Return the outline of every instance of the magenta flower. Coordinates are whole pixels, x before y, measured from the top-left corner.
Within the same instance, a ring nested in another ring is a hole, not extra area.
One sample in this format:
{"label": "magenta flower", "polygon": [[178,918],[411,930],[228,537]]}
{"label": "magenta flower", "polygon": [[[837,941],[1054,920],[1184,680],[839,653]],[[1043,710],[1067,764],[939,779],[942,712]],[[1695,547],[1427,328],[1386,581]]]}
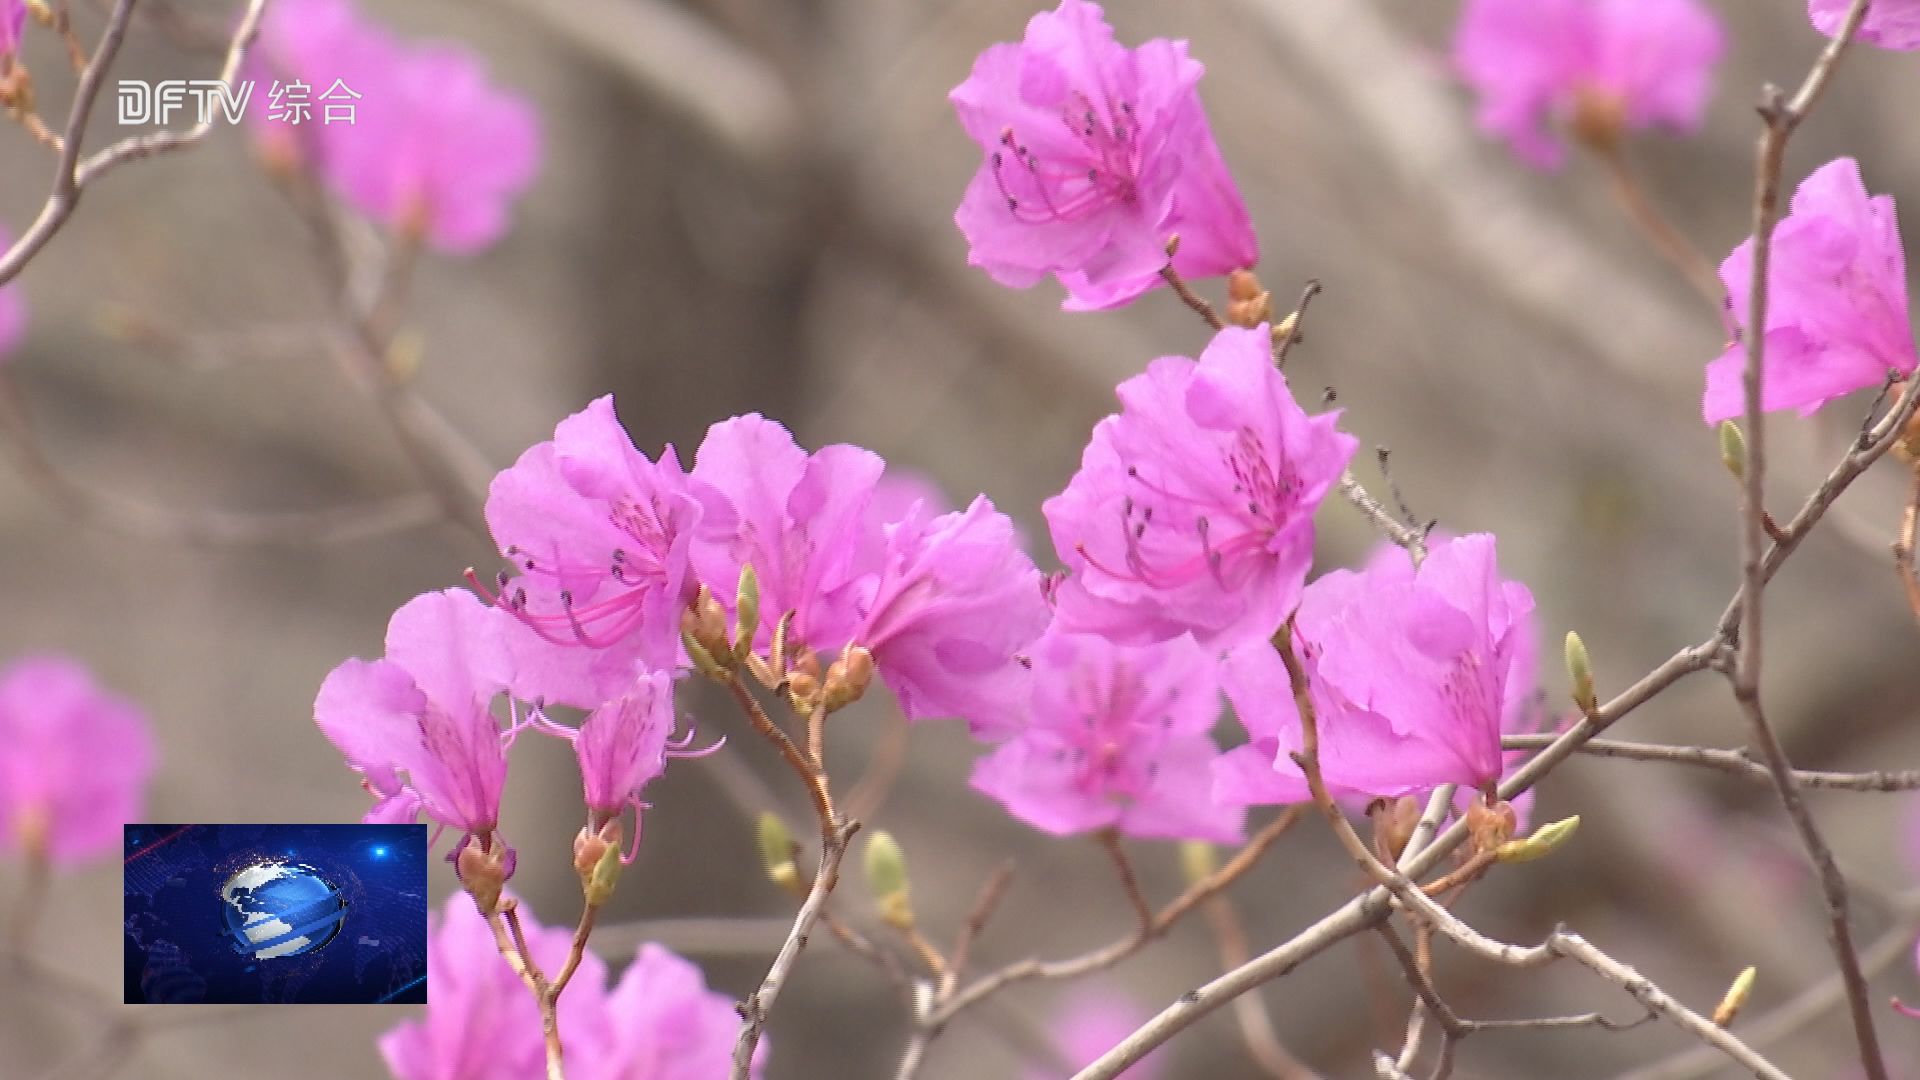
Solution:
{"label": "magenta flower", "polygon": [[[1803,181],[1773,236],[1762,406],[1769,411],[1795,407],[1807,416],[1841,395],[1882,384],[1890,370],[1911,375],[1918,363],[1911,335],[1904,262],[1893,200],[1888,195],[1868,196],[1855,160],[1843,157],[1821,167]],[[1744,346],[1737,340],[1707,366],[1702,415],[1709,424],[1744,415]],[[1744,334],[1750,294],[1752,238],[1733,250],[1719,268],[1733,320]]]}
{"label": "magenta flower", "polygon": [[992,45],[977,58],[970,76],[949,94],[962,126],[986,155],[954,217],[970,246],[969,260],[1002,284],[1025,289],[1051,273],[1067,288],[1069,311],[1118,307],[1161,283],[1168,239],[1177,234],[1181,241],[1172,266],[1188,278],[1215,275],[1253,266],[1259,253],[1245,207],[1216,146],[1196,89],[1204,66],[1188,57],[1185,43],[1153,38],[1135,50],[1117,44],[1099,6],[1082,0],[1062,0],[1057,10],[1034,15],[1022,43]]}
{"label": "magenta flower", "polygon": [[631,691],[595,709],[582,723],[573,741],[583,779],[585,803],[590,812],[611,817],[638,800],[641,787],[664,771],[669,739],[675,725],[672,676],[661,672],[642,673]]}
{"label": "magenta flower", "polygon": [[[1117,1045],[1151,1018],[1151,1014],[1134,1001],[1109,990],[1081,989],[1070,992],[1064,1005],[1049,1026],[1048,1033],[1060,1059],[1070,1071],[1083,1068]],[[1155,1080],[1166,1075],[1164,1054],[1157,1050],[1118,1075],[1125,1080]],[[1055,1068],[1028,1068],[1023,1074],[1024,1080],[1059,1080],[1068,1074]]]}
{"label": "magenta flower", "polygon": [[[0,287],[0,361],[4,361],[18,346],[25,333],[26,319],[26,309],[18,283],[12,283]],[[0,255],[11,249],[13,239],[0,229]]]}
{"label": "magenta flower", "polygon": [[[739,1023],[732,997],[708,989],[700,968],[660,945],[646,942],[607,997],[609,1024],[592,1060],[583,1063],[582,1080],[705,1080],[727,1074]],[[760,1076],[768,1050],[764,1040],[756,1049],[753,1076]]]}
{"label": "magenta flower", "polygon": [[[1915,0],[1873,0],[1856,36],[1856,40],[1892,50],[1920,50],[1920,3]],[[1838,32],[1851,5],[1851,0],[1809,0],[1809,16],[1816,30],[1830,37]]]}
{"label": "magenta flower", "polygon": [[1313,550],[1312,515],[1353,454],[1358,442],[1337,430],[1338,412],[1309,417],[1289,393],[1285,379],[1270,361],[1268,330],[1229,328],[1218,333],[1197,362],[1183,357],[1164,357],[1118,388],[1123,411],[1097,424],[1079,470],[1062,493],[1043,505],[1056,550],[1071,572],[1056,588],[1061,620],[1069,630],[1099,633],[1124,642],[1143,642],[1192,632],[1201,645],[1218,650],[1270,636],[1297,604]]}
{"label": "magenta flower", "polygon": [[808,454],[784,427],[755,413],[713,424],[697,452],[691,478],[712,496],[711,521],[693,555],[699,576],[730,609],[742,567],[752,564],[759,582],[761,619],[756,643],[765,647],[782,615],[792,611],[791,639],[815,650],[830,662],[851,637],[859,618],[859,578],[878,568],[862,562],[879,556],[879,523],[870,520],[870,505],[885,466],[877,454],[841,443]]}
{"label": "magenta flower", "polygon": [[485,841],[495,830],[506,773],[505,735],[490,709],[494,698],[514,681],[506,637],[513,624],[461,589],[419,595],[396,611],[389,623],[384,660],[346,660],[325,678],[315,702],[315,722],[364,780],[376,800],[367,821],[410,820],[416,807],[437,823]]}
{"label": "magenta flower", "polygon": [[1211,793],[1213,762],[1219,754],[1209,735],[1220,708],[1214,663],[1189,636],[1137,647],[1116,645],[1100,637],[1068,633],[1055,628],[1032,645],[1031,708],[1009,739],[974,767],[971,785],[1002,803],[1012,815],[1043,831],[1062,836],[1110,827],[1135,837],[1239,841],[1244,821],[1243,809],[1214,802]]}
{"label": "magenta flower", "polygon": [[147,718],[136,705],[101,688],[83,666],[66,657],[45,653],[22,656],[0,670],[0,850],[17,850],[64,867],[118,847],[123,824],[139,819],[145,789],[157,757]]}
{"label": "magenta flower", "polygon": [[[378,1039],[380,1054],[395,1080],[517,1080],[545,1075],[545,1053],[541,1019],[529,991],[500,954],[490,928],[468,895],[453,893],[429,930],[426,971],[431,992],[424,1019],[404,1021]],[[605,964],[590,949],[557,1006],[570,1077],[576,1060],[585,1066],[596,1037],[611,1025],[606,1006]],[[572,931],[540,925],[524,904],[519,915],[534,959],[549,974],[556,972],[568,956]]]}
{"label": "magenta flower", "polygon": [[879,676],[895,694],[908,720],[959,716],[979,733],[1001,724],[1023,688],[1025,671],[1016,656],[1045,629],[1049,614],[1041,589],[1041,576],[1018,545],[1012,521],[980,495],[964,510],[934,517],[920,505],[886,531],[884,560],[863,601],[864,618],[851,639],[871,651]]}
{"label": "magenta flower", "polygon": [[542,157],[539,118],[527,99],[489,84],[481,59],[455,46],[430,45],[403,52],[395,63],[367,88],[351,134],[336,140],[328,172],[341,192],[357,209],[395,230],[420,232],[435,249],[454,254],[473,254],[493,244],[506,232],[510,204],[531,185]]}
{"label": "magenta flower", "polygon": [[[1291,757],[1303,749],[1303,734],[1290,680],[1281,657],[1269,641],[1252,641],[1233,650],[1221,662],[1219,676],[1223,690],[1249,741],[1220,755],[1213,767],[1212,797],[1221,804],[1237,806],[1303,803],[1313,799],[1305,777]],[[1321,772],[1333,799],[1358,810],[1377,797],[1407,793],[1412,789],[1396,780],[1382,787],[1376,777],[1377,766],[1401,761],[1413,748],[1409,738],[1396,732],[1386,717],[1362,710],[1348,710],[1335,729],[1322,720],[1317,723]]]}
{"label": "magenta flower", "polygon": [[418,233],[437,250],[469,255],[493,244],[506,231],[509,204],[531,184],[542,156],[538,116],[525,98],[489,84],[482,61],[463,48],[446,45],[403,46],[378,25],[364,20],[350,0],[276,0],[263,21],[260,51],[272,78],[289,86],[297,80],[305,90],[286,89],[281,99],[253,103],[257,135],[269,153],[309,161],[356,210],[395,230]]}
{"label": "magenta flower", "polygon": [[656,463],[635,449],[615,414],[612,397],[606,395],[557,425],[553,440],[537,444],[492,481],[484,513],[505,558],[521,570],[519,577],[501,580],[497,601],[540,638],[515,643],[519,696],[594,708],[628,690],[637,668],[667,671],[679,665],[680,616],[696,592],[689,554],[704,516],[721,504],[700,485],[690,483],[670,445]]}
{"label": "magenta flower", "polygon": [[1520,157],[1539,168],[1556,168],[1563,158],[1563,147],[1544,130],[1550,121],[1598,125],[1597,135],[1660,125],[1685,134],[1698,128],[1711,91],[1711,70],[1723,50],[1722,32],[1713,15],[1695,0],[1468,0],[1454,39],[1454,65],[1479,95],[1478,124],[1484,132],[1505,139]]}

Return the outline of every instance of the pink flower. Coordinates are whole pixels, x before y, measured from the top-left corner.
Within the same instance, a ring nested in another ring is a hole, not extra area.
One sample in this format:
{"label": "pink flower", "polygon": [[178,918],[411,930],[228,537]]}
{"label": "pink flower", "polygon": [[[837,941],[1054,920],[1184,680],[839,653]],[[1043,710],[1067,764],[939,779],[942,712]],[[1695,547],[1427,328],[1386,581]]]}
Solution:
{"label": "pink flower", "polygon": [[638,668],[667,671],[678,665],[681,614],[696,591],[690,563],[694,536],[708,512],[722,509],[720,501],[686,478],[670,445],[656,463],[635,449],[615,414],[612,397],[606,395],[557,425],[553,440],[537,444],[492,481],[484,513],[505,558],[523,572],[500,583],[498,601],[539,637],[538,643],[523,638],[514,645],[518,660],[516,693],[592,709],[628,690]]}
{"label": "pink flower", "polygon": [[325,678],[315,702],[315,722],[364,780],[377,801],[365,820],[409,820],[417,807],[436,822],[485,841],[496,827],[507,767],[502,729],[490,710],[494,698],[513,681],[505,635],[512,623],[461,589],[419,595],[395,612],[389,624],[384,660],[346,660]]}
{"label": "pink flower", "polygon": [[870,519],[870,504],[885,467],[878,455],[851,445],[833,444],[809,455],[783,426],[753,413],[713,424],[697,452],[692,478],[714,495],[709,528],[693,556],[700,575],[718,599],[731,608],[741,569],[751,563],[759,581],[761,618],[757,642],[764,647],[782,616],[791,611],[790,637],[831,660],[848,641],[859,618],[859,578],[876,568],[862,561],[879,557],[880,523]]}
{"label": "pink flower", "polygon": [[[708,989],[699,967],[657,944],[645,943],[607,998],[609,1025],[581,1076],[583,1080],[705,1080],[727,1074],[740,1022],[731,997]],[[765,1039],[756,1050],[753,1075],[761,1075],[768,1045]]]}
{"label": "pink flower", "polygon": [[1479,95],[1478,124],[1484,132],[1506,139],[1521,158],[1542,169],[1556,167],[1563,158],[1562,146],[1543,130],[1549,120],[1598,124],[1602,134],[1619,127],[1637,131],[1657,124],[1684,133],[1697,129],[1711,91],[1711,69],[1723,51],[1722,31],[1712,15],[1695,0],[1468,0],[1454,40],[1454,64]]}
{"label": "pink flower", "polygon": [[1032,646],[1031,704],[1024,721],[1004,744],[975,765],[971,785],[1002,803],[1011,814],[1043,831],[1062,836],[1110,827],[1135,837],[1204,839],[1231,843],[1239,840],[1245,815],[1241,809],[1216,803],[1211,795],[1212,763],[1219,754],[1209,735],[1220,708],[1213,662],[1189,636],[1137,647],[1118,646],[1100,637],[1068,633],[1055,628]]}
{"label": "pink flower", "polygon": [[[378,1039],[381,1056],[396,1080],[517,1080],[545,1075],[545,1049],[540,1016],[529,991],[500,955],[493,934],[469,896],[454,892],[430,929],[427,954],[429,1002],[423,1019],[404,1021]],[[608,1026],[604,963],[590,949],[558,1004],[558,1020],[571,1076],[575,1059],[585,1063],[592,1033]],[[572,935],[569,930],[539,925],[528,906],[520,906],[520,917],[533,957],[545,973],[555,973],[568,956]]]}
{"label": "pink flower", "polygon": [[[1134,1001],[1109,990],[1081,989],[1070,993],[1064,1005],[1049,1027],[1050,1040],[1069,1071],[1083,1068],[1117,1045],[1152,1017]],[[1126,1080],[1153,1080],[1166,1075],[1164,1054],[1156,1050],[1118,1075]],[[1023,1074],[1024,1080],[1059,1080],[1068,1073],[1048,1068],[1029,1068]]]}
{"label": "pink flower", "polygon": [[965,510],[935,517],[918,503],[903,520],[887,528],[883,561],[863,601],[864,618],[851,639],[871,651],[880,677],[893,690],[907,718],[961,717],[978,733],[1002,723],[1024,683],[1024,672],[1015,655],[1039,635],[1049,621],[1039,573],[1018,545],[1012,522],[981,495]]}
{"label": "pink flower", "polygon": [[1063,0],[1054,12],[1034,15],[1022,43],[992,45],[976,59],[971,75],[949,94],[962,125],[986,155],[954,217],[970,246],[969,260],[1002,284],[1025,289],[1051,272],[1068,289],[1067,310],[1119,307],[1160,283],[1170,236],[1182,238],[1172,266],[1188,278],[1215,275],[1253,266],[1259,253],[1248,215],[1212,136],[1196,88],[1204,66],[1187,56],[1186,43],[1154,39],[1133,50],[1116,43],[1098,4]]}
{"label": "pink flower", "polygon": [[[1529,724],[1534,655],[1531,594],[1522,586],[1498,577],[1493,537],[1479,534],[1431,543],[1429,557],[1416,573],[1406,556],[1376,558],[1362,572],[1332,571],[1307,587],[1295,619],[1295,647],[1305,670],[1316,715],[1322,775],[1335,799],[1352,802],[1424,792],[1447,782],[1478,790],[1500,779],[1506,762],[1499,737]],[[1228,803],[1288,803],[1310,799],[1304,777],[1291,755],[1302,748],[1299,721],[1287,673],[1273,647],[1251,642],[1227,656],[1221,675],[1223,687],[1250,738],[1248,745],[1224,755],[1215,775],[1216,797]],[[1269,762],[1273,776],[1261,775],[1261,761]]]}
{"label": "pink flower", "polygon": [[[1904,262],[1893,201],[1888,195],[1868,196],[1855,160],[1843,157],[1819,168],[1800,185],[1773,236],[1769,304],[1765,334],[1763,407],[1769,411],[1796,407],[1805,416],[1844,394],[1882,384],[1890,369],[1911,375],[1917,364],[1909,317]],[[1744,345],[1738,340],[1707,366],[1702,415],[1709,424],[1744,415]],[[1733,250],[1720,267],[1734,321],[1744,333],[1750,295],[1752,238]]]}
{"label": "pink flower", "polygon": [[1065,628],[1137,643],[1192,632],[1202,646],[1219,650],[1270,636],[1297,604],[1313,550],[1313,513],[1355,451],[1357,440],[1337,430],[1338,412],[1309,417],[1294,399],[1271,359],[1265,327],[1222,330],[1197,360],[1166,356],[1118,388],[1123,411],[1097,424],[1080,468],[1063,492],[1043,505],[1056,550],[1071,572],[1055,590]]}
{"label": "pink flower", "polygon": [[0,850],[20,849],[32,857],[45,857],[58,866],[68,866],[118,846],[124,823],[137,820],[156,756],[147,718],[136,705],[101,688],[79,663],[54,653],[22,656],[0,670]]}
{"label": "pink flower", "polygon": [[[584,1080],[703,1080],[726,1073],[738,1021],[728,996],[708,990],[698,968],[657,944],[643,944],[617,985],[608,990],[606,965],[589,949],[557,1006],[567,1076]],[[467,896],[454,894],[430,931],[427,956],[430,999],[423,1019],[405,1021],[379,1038],[380,1053],[395,1080],[515,1080],[546,1075],[541,1021],[529,992],[500,955],[490,929]],[[550,978],[564,965],[573,932],[541,925],[524,903],[519,912],[534,960]],[[755,1059],[758,1077],[764,1052]]]}
{"label": "pink flower", "polygon": [[[18,283],[12,283],[0,287],[0,362],[4,360],[19,344],[24,335],[26,323],[26,309]],[[0,255],[10,250],[12,239],[0,229]]]}
{"label": "pink flower", "polygon": [[[1915,0],[1873,0],[1856,36],[1856,40],[1892,50],[1911,50],[1920,48],[1920,3]],[[1809,15],[1815,29],[1830,37],[1838,32],[1851,5],[1851,0],[1809,0]]]}
{"label": "pink flower", "polygon": [[[362,213],[395,230],[420,232],[434,248],[454,254],[472,254],[496,242],[506,230],[509,204],[531,184],[542,154],[538,117],[526,99],[490,85],[481,60],[462,48],[446,45],[403,46],[378,25],[364,20],[350,0],[275,0],[262,24],[261,50],[270,78],[282,83],[283,97],[256,104],[256,134],[269,153],[312,162],[334,190]],[[302,105],[310,105],[310,113],[292,121]],[[295,80],[307,89],[295,93]]]}

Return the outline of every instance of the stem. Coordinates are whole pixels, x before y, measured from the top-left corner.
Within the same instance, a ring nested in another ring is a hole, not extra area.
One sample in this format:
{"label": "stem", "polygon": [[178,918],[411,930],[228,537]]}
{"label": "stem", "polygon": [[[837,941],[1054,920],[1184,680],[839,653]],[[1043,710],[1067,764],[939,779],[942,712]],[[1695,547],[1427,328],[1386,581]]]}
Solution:
{"label": "stem", "polygon": [[852,837],[860,827],[858,821],[849,821],[837,827],[824,842],[819,865],[812,887],[795,918],[789,933],[759,987],[738,1007],[743,1023],[735,1043],[731,1074],[732,1080],[749,1080],[755,1050],[784,982],[805,945],[812,928],[824,912],[827,899],[838,882],[839,869]]}
{"label": "stem", "polygon": [[1111,828],[1098,830],[1096,835],[1113,862],[1126,897],[1138,920],[1139,931],[1142,935],[1151,933],[1155,919],[1154,911],[1142,892],[1136,874],[1122,845],[1117,831]]}
{"label": "stem", "polygon": [[825,776],[814,762],[774,723],[751,693],[735,675],[729,673],[719,681],[725,686],[758,732],[778,749],[786,763],[804,782],[814,805],[824,846],[831,848],[839,831],[838,817]]}
{"label": "stem", "polygon": [[1726,294],[1715,267],[1655,206],[1634,173],[1619,142],[1613,140],[1588,144],[1607,172],[1612,193],[1624,212],[1666,261],[1679,271],[1693,289],[1704,298],[1716,314],[1722,311],[1726,301]]}

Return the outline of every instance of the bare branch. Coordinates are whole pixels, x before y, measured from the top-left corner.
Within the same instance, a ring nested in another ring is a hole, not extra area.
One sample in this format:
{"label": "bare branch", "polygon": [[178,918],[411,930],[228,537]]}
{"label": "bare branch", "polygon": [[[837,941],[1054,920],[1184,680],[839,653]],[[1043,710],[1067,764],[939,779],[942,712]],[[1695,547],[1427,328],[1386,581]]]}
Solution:
{"label": "bare branch", "polygon": [[[1617,740],[1593,739],[1578,747],[1575,752],[1581,755],[1647,762],[1661,762],[1711,768],[1767,783],[1772,783],[1772,775],[1766,764],[1744,748],[1728,749],[1643,743]],[[1902,792],[1920,789],[1920,770],[1845,772],[1793,770],[1800,787],[1863,792]],[[1557,736],[1542,734],[1506,735],[1502,741],[1504,749],[1538,749],[1551,745]]]}
{"label": "bare branch", "polygon": [[731,1074],[732,1080],[748,1080],[755,1050],[784,982],[805,945],[813,927],[824,912],[827,900],[838,881],[840,864],[859,825],[858,821],[848,821],[839,825],[823,846],[818,869],[807,897],[796,915],[790,931],[759,987],[738,1007],[743,1023],[735,1045]]}

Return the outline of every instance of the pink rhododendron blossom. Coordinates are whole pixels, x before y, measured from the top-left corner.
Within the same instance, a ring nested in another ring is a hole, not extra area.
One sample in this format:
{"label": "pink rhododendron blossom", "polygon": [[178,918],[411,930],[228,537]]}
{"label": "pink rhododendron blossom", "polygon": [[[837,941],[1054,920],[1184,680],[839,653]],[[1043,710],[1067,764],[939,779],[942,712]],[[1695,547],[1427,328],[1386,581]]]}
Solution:
{"label": "pink rhododendron blossom", "polygon": [[[1873,0],[1854,40],[1893,50],[1920,50],[1920,3],[1915,0]],[[1838,33],[1851,6],[1851,0],[1809,0],[1809,16],[1815,28],[1830,37]]]}
{"label": "pink rhododendron blossom", "polygon": [[[1109,990],[1090,988],[1072,992],[1060,1011],[1048,1025],[1049,1040],[1068,1071],[1039,1067],[1030,1068],[1023,1073],[1024,1080],[1060,1080],[1073,1070],[1082,1069],[1116,1046],[1149,1020],[1152,1014],[1137,1002]],[[1123,1080],[1158,1080],[1166,1075],[1164,1054],[1157,1050],[1117,1075]]]}
{"label": "pink rhododendron blossom", "polygon": [[[1819,168],[1802,183],[1772,237],[1769,303],[1765,333],[1763,407],[1769,411],[1796,407],[1805,416],[1849,392],[1882,385],[1890,370],[1911,374],[1918,363],[1911,334],[1904,262],[1893,200],[1887,195],[1868,196],[1855,160],[1843,157]],[[1707,366],[1702,415],[1709,424],[1744,415],[1744,345],[1737,340]],[[1730,312],[1744,334],[1750,294],[1752,238],[1733,250],[1719,270],[1728,291]]]}
{"label": "pink rhododendron blossom", "polygon": [[[482,61],[463,48],[437,44],[409,45],[398,42],[377,24],[364,20],[350,0],[275,0],[263,21],[260,52],[267,72],[260,85],[301,83],[306,90],[253,104],[256,135],[270,154],[308,162],[358,211],[396,230],[417,231],[434,249],[468,255],[496,242],[506,229],[509,204],[531,184],[542,154],[538,117],[526,99],[489,84]],[[293,124],[287,110],[311,108]]]}
{"label": "pink rhododendron blossom", "polygon": [[1711,91],[1711,70],[1723,51],[1723,32],[1712,14],[1696,0],[1468,0],[1457,30],[1453,48],[1456,67],[1479,95],[1478,124],[1484,132],[1506,139],[1519,156],[1538,167],[1555,168],[1563,158],[1562,146],[1546,132],[1549,121],[1575,121],[1603,136],[1616,128],[1638,130],[1657,125],[1685,133],[1697,129]]}
{"label": "pink rhododendron blossom", "polygon": [[675,721],[672,677],[662,671],[641,674],[628,692],[591,711],[572,738],[582,776],[585,804],[590,812],[604,817],[620,813],[628,804],[637,804],[642,787],[663,772]]}
{"label": "pink rhododendron blossom", "polygon": [[689,564],[695,534],[708,510],[720,505],[684,474],[671,445],[653,462],[633,446],[606,395],[557,425],[553,440],[532,446],[490,485],[485,514],[494,539],[522,574],[500,583],[498,600],[540,639],[513,642],[518,660],[516,694],[592,709],[627,691],[638,669],[667,670],[678,665],[681,615],[698,587]]}
{"label": "pink rhododendron blossom", "polygon": [[[556,1006],[567,1077],[583,1080],[702,1080],[726,1074],[738,1022],[729,997],[708,989],[698,968],[657,944],[644,944],[616,986],[607,987],[607,965],[589,949]],[[431,996],[423,1018],[401,1023],[380,1038],[378,1049],[395,1080],[521,1080],[546,1074],[541,1018],[528,991],[499,954],[492,932],[467,895],[455,893],[430,927],[427,963]],[[533,959],[550,977],[563,966],[571,946],[572,930],[541,925],[524,904],[519,914]],[[756,1057],[756,1077],[765,1056],[764,1046]]]}
{"label": "pink rhododendron blossom", "polygon": [[513,624],[461,589],[419,595],[396,611],[389,623],[384,660],[346,660],[325,678],[315,702],[315,723],[364,779],[377,801],[367,820],[407,820],[416,807],[437,823],[485,840],[496,827],[507,767],[503,733],[490,708],[495,697],[513,681],[505,634]]}
{"label": "pink rhododendron blossom", "polygon": [[1218,752],[1209,734],[1220,709],[1214,661],[1188,636],[1142,646],[1120,646],[1100,637],[1051,630],[1031,647],[1030,709],[1009,739],[975,766],[971,784],[1003,804],[1014,816],[1046,832],[1064,835],[1111,827],[1135,837],[1238,841],[1245,816],[1241,808],[1216,803],[1211,796],[1212,766]]}
{"label": "pink rhododendron blossom", "polygon": [[1063,492],[1043,505],[1056,550],[1071,572],[1055,589],[1065,627],[1136,643],[1191,632],[1202,645],[1215,650],[1269,637],[1298,602],[1314,546],[1312,515],[1355,451],[1357,440],[1337,430],[1338,412],[1307,416],[1271,361],[1269,331],[1265,328],[1221,330],[1197,361],[1182,357],[1164,357],[1117,388],[1123,411],[1096,424],[1080,468]]}
{"label": "pink rhododendron blossom", "polygon": [[752,413],[712,425],[696,454],[692,479],[716,495],[707,541],[693,551],[698,573],[719,600],[731,608],[742,567],[753,565],[761,595],[758,644],[765,647],[782,615],[793,612],[789,636],[830,659],[848,642],[859,617],[858,579],[875,568],[861,563],[879,556],[881,522],[869,519],[869,507],[886,465],[875,453],[840,443],[808,454],[782,425]]}
{"label": "pink rhododendron blossom", "polygon": [[[26,310],[18,282],[0,286],[0,361],[4,361],[18,346],[24,335],[26,323]],[[12,238],[0,229],[0,255],[11,249]]]}
{"label": "pink rhododendron blossom", "polygon": [[1204,66],[1187,56],[1186,43],[1154,38],[1133,50],[1117,43],[1099,5],[1078,0],[1063,0],[1055,11],[1033,15],[1022,43],[992,45],[978,57],[968,78],[949,94],[962,126],[985,154],[954,218],[970,246],[969,260],[1002,284],[1025,289],[1051,273],[1068,289],[1068,310],[1119,307],[1160,283],[1169,237],[1181,237],[1172,266],[1188,278],[1222,274],[1254,265],[1259,252],[1247,213],[1213,138],[1196,89]]}
{"label": "pink rhododendron blossom", "polygon": [[982,495],[963,511],[936,516],[918,504],[903,521],[888,527],[882,564],[862,602],[863,618],[851,640],[871,651],[880,677],[897,697],[908,719],[960,717],[981,733],[998,724],[1023,691],[1025,671],[1015,656],[1044,630],[1049,617],[1038,571],[1019,547],[1012,522]]}
{"label": "pink rhododendron blossom", "polygon": [[[1531,594],[1522,586],[1498,577],[1493,537],[1483,534],[1433,542],[1428,558],[1416,573],[1406,557],[1377,559],[1362,571],[1333,571],[1306,587],[1295,620],[1295,647],[1308,681],[1317,724],[1321,773],[1335,799],[1352,802],[1419,793],[1450,782],[1478,791],[1500,779],[1506,759],[1499,744],[1502,732],[1526,723],[1534,654]],[[1222,668],[1222,686],[1250,737],[1248,745],[1224,755],[1214,778],[1219,799],[1236,803],[1299,802],[1311,797],[1293,754],[1301,749],[1300,723],[1286,670],[1272,646],[1251,642],[1229,654]],[[1262,776],[1258,762],[1267,761],[1274,775]]]}
{"label": "pink rhododendron blossom", "polygon": [[101,688],[86,669],[71,659],[51,653],[19,657],[0,671],[0,851],[19,850],[64,867],[118,846],[124,823],[140,819],[144,792],[157,757],[147,718],[136,705]]}

